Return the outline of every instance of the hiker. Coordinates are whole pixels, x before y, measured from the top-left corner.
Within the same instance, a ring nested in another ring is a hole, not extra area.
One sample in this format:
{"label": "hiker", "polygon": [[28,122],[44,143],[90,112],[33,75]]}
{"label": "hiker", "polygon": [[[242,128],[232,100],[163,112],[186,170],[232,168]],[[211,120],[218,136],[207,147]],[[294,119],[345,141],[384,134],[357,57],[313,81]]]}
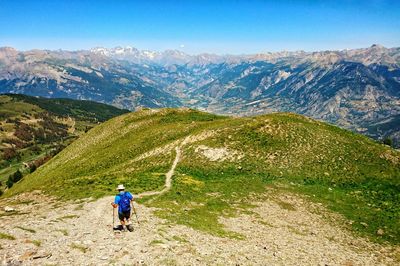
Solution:
{"label": "hiker", "polygon": [[116,209],[118,205],[118,215],[120,222],[122,226],[122,230],[125,231],[127,230],[132,231],[133,229],[132,225],[130,223],[131,209],[131,203],[133,200],[133,196],[127,191],[125,191],[125,189],[124,185],[120,184],[117,188],[118,192],[119,192],[115,197],[114,203],[110,204]]}

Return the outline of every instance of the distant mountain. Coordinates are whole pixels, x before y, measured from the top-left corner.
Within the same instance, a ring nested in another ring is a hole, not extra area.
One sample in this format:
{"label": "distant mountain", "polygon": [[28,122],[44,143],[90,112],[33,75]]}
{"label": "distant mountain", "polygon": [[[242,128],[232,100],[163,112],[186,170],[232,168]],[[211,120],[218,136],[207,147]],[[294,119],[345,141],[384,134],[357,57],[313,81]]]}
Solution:
{"label": "distant mountain", "polygon": [[164,71],[157,66],[141,65],[135,64],[125,61],[112,60],[105,56],[97,55],[88,51],[78,51],[74,52],[62,51],[46,51],[36,50],[24,52],[19,52],[11,48],[0,48],[0,93],[15,93],[55,98],[69,98],[94,101],[111,104],[121,108],[133,109],[139,106],[155,107],[176,106],[180,105],[179,99],[164,91],[162,85],[155,80],[149,79],[154,72],[157,76]]}
{"label": "distant mountain", "polygon": [[206,110],[218,113],[249,115],[280,111],[287,111],[294,112],[333,123],[371,136],[375,138],[391,137],[398,140],[398,128],[392,120],[397,121],[400,114],[400,69],[395,66],[391,66],[374,63],[367,65],[358,62],[340,61],[328,64],[323,64],[319,62],[305,62],[297,65],[290,62],[281,62],[274,64],[266,62],[246,63],[220,68],[213,81],[192,92],[192,97],[199,100]]}
{"label": "distant mountain", "polygon": [[400,60],[399,48],[386,48],[381,45],[374,44],[370,47],[366,48],[336,51],[325,51],[315,52],[295,51],[293,52],[287,51],[268,53],[244,55],[221,55],[205,53],[194,55],[190,55],[178,50],[167,50],[163,52],[159,52],[146,50],[139,50],[133,47],[119,47],[111,48],[97,47],[90,50],[93,54],[101,55],[116,59],[131,61],[135,63],[154,63],[162,65],[171,65],[178,64],[199,65],[225,63],[237,63],[245,61],[249,62],[264,61],[275,62],[283,60],[297,60],[298,62],[311,61],[323,63],[331,63],[345,60],[346,61],[360,62],[367,65],[375,63],[382,64],[399,64]]}
{"label": "distant mountain", "polygon": [[393,138],[396,145],[400,146],[397,122],[400,115],[400,48],[386,48],[380,45],[373,45],[368,48],[334,51],[306,52],[302,51],[269,53],[248,55],[221,55],[207,54],[191,55],[175,50],[160,52],[141,50],[132,47],[94,48],[89,51],[46,51],[36,50],[20,52],[12,48],[0,48],[0,92],[22,93],[47,97],[60,97],[91,100],[111,104],[118,107],[134,110],[144,106],[152,108],[186,106],[221,114],[248,115],[280,111],[295,112],[333,123],[352,130],[363,133],[378,139]]}
{"label": "distant mountain", "polygon": [[175,64],[182,65],[186,64],[191,65],[199,65],[213,63],[220,63],[228,61],[229,59],[236,60],[241,60],[241,57],[231,56],[223,56],[211,54],[190,55],[178,50],[167,50],[163,52],[158,52],[146,50],[139,50],[135,48],[127,46],[129,47],[117,47],[108,49],[101,47],[97,47],[90,50],[93,54],[101,55],[116,59],[125,60],[139,64],[143,63],[150,64],[156,64],[164,66],[175,65]]}

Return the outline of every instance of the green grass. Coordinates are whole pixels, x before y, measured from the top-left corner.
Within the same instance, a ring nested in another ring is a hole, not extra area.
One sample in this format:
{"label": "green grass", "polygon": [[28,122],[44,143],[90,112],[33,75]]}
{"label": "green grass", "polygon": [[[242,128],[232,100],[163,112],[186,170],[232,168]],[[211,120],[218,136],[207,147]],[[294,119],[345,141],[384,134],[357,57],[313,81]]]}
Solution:
{"label": "green grass", "polygon": [[159,265],[174,266],[179,265],[175,259],[171,258],[166,258],[164,259],[159,262],[161,264]]}
{"label": "green grass", "polygon": [[30,242],[35,245],[35,246],[40,247],[42,243],[40,240],[31,240]]}
{"label": "green grass", "polygon": [[275,200],[275,201],[281,208],[286,210],[295,211],[296,209],[292,204],[285,202],[281,200]]}
{"label": "green grass", "polygon": [[26,162],[32,162],[36,160],[45,156],[46,154],[51,148],[49,145],[37,145],[40,146],[43,151],[44,152],[42,152],[38,154],[33,154],[29,152],[29,148],[21,149],[19,151],[21,158],[18,160],[15,159],[10,162],[7,163],[8,166],[1,169],[0,170],[0,181],[4,183],[10,175],[15,173],[19,169],[24,175],[29,173],[29,169],[25,168],[24,169],[23,163]]}
{"label": "green grass", "polygon": [[[266,187],[275,186],[283,192],[287,191],[309,196],[311,200],[322,203],[331,210],[354,222],[352,226],[354,232],[378,242],[400,243],[400,156],[398,151],[377,143],[366,137],[298,115],[282,113],[246,118],[231,118],[212,115],[192,110],[172,109],[162,109],[157,112],[145,110],[116,117],[94,128],[60,153],[44,166],[25,178],[5,193],[4,197],[38,189],[66,200],[101,196],[115,194],[115,187],[121,182],[133,193],[163,189],[165,175],[175,158],[174,147],[187,136],[215,132],[202,139],[184,146],[181,160],[177,166],[172,188],[169,192],[157,197],[140,199],[141,203],[158,208],[155,214],[171,222],[186,225],[213,235],[241,239],[245,237],[228,230],[220,223],[220,218],[252,213],[252,200],[262,200],[267,192]],[[221,161],[211,161],[195,149],[200,145],[215,148],[226,148],[232,156]],[[282,209],[296,210],[289,202],[276,201]],[[386,233],[377,237],[376,232],[381,227]],[[149,152],[153,155],[142,159],[138,157]],[[360,222],[367,223],[368,227],[360,226]]]}
{"label": "green grass", "polygon": [[13,240],[17,239],[13,236],[5,233],[4,233],[0,232],[0,239]]}
{"label": "green grass", "polygon": [[17,101],[13,101],[13,97],[11,96],[0,95],[1,108],[0,111],[0,117],[12,117],[17,116],[22,114],[20,113],[36,113],[42,111],[42,109],[38,106],[33,104]]}
{"label": "green grass", "polygon": [[158,244],[162,244],[165,243],[161,240],[155,239],[157,240],[153,240],[148,244],[151,246],[160,245]]}
{"label": "green grass", "polygon": [[85,101],[69,99],[53,99],[36,97],[18,94],[7,94],[0,97],[4,98],[7,97],[12,98],[15,102],[5,104],[12,104],[12,108],[7,108],[7,110],[13,110],[15,113],[26,112],[33,110],[39,111],[41,109],[46,110],[58,116],[69,116],[83,120],[87,120],[88,118],[95,119],[98,121],[105,121],[116,116],[129,112],[128,110],[122,110],[113,106],[108,105],[91,101]]}
{"label": "green grass", "polygon": [[64,236],[68,236],[69,235],[67,230],[65,229],[58,229],[55,231],[61,232]]}
{"label": "green grass", "polygon": [[[111,127],[103,124],[91,130],[89,135],[97,137],[87,137],[89,141],[82,146],[91,146],[90,150],[78,148],[82,152],[79,165],[74,154],[77,150],[67,148],[65,152],[72,159],[64,163],[65,157],[55,156],[57,167],[41,168],[28,179],[21,181],[18,187],[23,190],[35,187],[35,183],[41,186],[43,180],[48,186],[48,191],[52,190],[62,197],[69,198],[98,197],[111,193],[115,193],[115,186],[122,183],[135,189],[131,192],[139,193],[144,191],[161,189],[164,183],[164,173],[168,171],[174,157],[173,152],[142,160],[138,163],[130,162],[135,157],[154,148],[171,143],[178,138],[183,138],[187,134],[194,131],[203,125],[191,124],[191,120],[181,124],[177,128],[175,123],[168,121],[156,128],[156,126],[163,117],[158,115],[150,116],[133,116],[125,115],[115,119],[115,125]],[[143,125],[129,129],[129,125],[133,126],[137,123],[143,123]],[[70,171],[71,165],[76,165],[74,172]],[[54,174],[58,174],[59,178],[49,178]],[[63,191],[58,189],[61,185],[67,189]],[[44,176],[39,181],[35,176]],[[81,189],[78,187],[87,187],[91,189]]]}
{"label": "green grass", "polygon": [[37,232],[33,229],[20,226],[17,226],[15,227],[25,231],[32,233],[36,233]]}
{"label": "green grass", "polygon": [[71,248],[79,250],[83,253],[86,253],[89,249],[88,247],[81,245],[73,243],[73,244],[70,245]]}
{"label": "green grass", "polygon": [[[221,215],[228,217],[233,216],[241,211],[246,210],[250,207],[247,201],[243,200],[250,192],[259,192],[263,191],[263,183],[258,179],[249,176],[235,177],[231,178],[227,177],[224,182],[213,181],[214,177],[207,176],[210,180],[206,182],[200,180],[206,176],[193,174],[184,176],[179,174],[175,177],[174,184],[170,192],[166,194],[151,200],[150,206],[160,208],[156,213],[161,217],[179,224],[183,224],[199,230],[207,232],[214,235],[242,239],[244,236],[225,230],[218,220]],[[205,195],[217,192],[222,193],[220,197],[209,197]],[[141,200],[146,204],[147,199]]]}
{"label": "green grass", "polygon": [[[115,107],[95,102],[74,100],[70,99],[55,99],[39,98],[30,96],[14,94],[8,94],[4,95],[0,95],[0,181],[0,189],[5,186],[6,181],[10,175],[19,170],[28,174],[29,169],[25,169],[23,163],[30,163],[47,155],[52,151],[55,143],[67,146],[74,140],[88,129],[93,127],[99,122],[105,121],[111,118],[129,112],[126,110],[122,110]],[[32,132],[40,129],[46,131],[47,140],[32,140],[20,139],[13,135],[20,121]],[[3,160],[3,149],[10,147],[2,142],[8,142],[11,140],[18,141],[24,145],[16,147],[20,158],[14,158],[8,161]],[[75,132],[69,130],[67,136],[62,137],[58,132],[62,126],[53,126],[59,124],[71,126],[75,122]],[[37,118],[42,115],[46,114],[46,122],[51,121],[51,126]],[[41,148],[41,152],[36,153],[31,150],[33,146]]]}
{"label": "green grass", "polygon": [[172,239],[180,243],[189,243],[189,241],[184,238],[180,236],[178,236],[176,235],[172,237]]}
{"label": "green grass", "polygon": [[67,216],[58,217],[57,219],[58,221],[62,221],[67,219],[71,219],[79,217],[78,215],[65,215]]}
{"label": "green grass", "polygon": [[12,211],[13,212],[8,212],[0,213],[0,217],[11,216],[18,216],[28,214],[30,213],[28,212]]}
{"label": "green grass", "polygon": [[26,205],[33,204],[36,202],[33,200],[17,200],[12,202],[11,201],[10,205]]}

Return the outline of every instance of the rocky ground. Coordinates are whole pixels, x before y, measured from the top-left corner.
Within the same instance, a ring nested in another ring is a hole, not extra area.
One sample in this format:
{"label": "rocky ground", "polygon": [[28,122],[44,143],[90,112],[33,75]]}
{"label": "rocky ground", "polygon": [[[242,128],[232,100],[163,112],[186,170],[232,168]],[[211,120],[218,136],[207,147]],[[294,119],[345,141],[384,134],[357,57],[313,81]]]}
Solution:
{"label": "rocky ground", "polygon": [[[113,200],[113,195],[96,200],[87,199],[70,202],[60,202],[53,198],[37,192],[20,195],[0,201],[0,261],[5,265],[347,265],[394,265],[400,262],[400,248],[375,244],[355,236],[343,226],[346,221],[338,215],[333,214],[320,205],[312,203],[306,198],[286,193],[280,193],[274,188],[269,188],[263,198],[259,195],[250,200],[257,206],[249,212],[239,214],[235,217],[221,218],[220,222],[237,237],[219,237],[197,231],[182,225],[172,224],[155,216],[154,209],[135,203],[139,220],[133,219],[134,232],[122,232],[113,230],[113,209],[110,204]],[[180,159],[182,146],[195,139],[186,138],[181,144],[175,147],[176,156],[166,177],[164,190],[141,193],[138,197],[156,195],[167,192],[170,188],[176,166]],[[213,156],[224,153],[208,149],[207,152]]]}
{"label": "rocky ground", "polygon": [[[181,225],[172,224],[153,215],[154,209],[135,204],[140,224],[133,220],[135,228],[133,232],[114,232],[112,228],[112,209],[110,204],[114,197],[107,197],[96,200],[87,200],[60,203],[53,198],[37,193],[18,195],[17,197],[0,201],[1,210],[0,215],[0,260],[3,265],[396,265],[400,253],[399,248],[374,244],[362,238],[355,237],[334,219],[340,219],[320,206],[309,202],[304,198],[288,194],[275,194],[258,203],[253,213],[245,214],[232,218],[221,218],[221,222],[230,230],[246,237],[242,239],[222,238],[203,233]],[[2,210],[7,206],[15,210],[7,212]]]}

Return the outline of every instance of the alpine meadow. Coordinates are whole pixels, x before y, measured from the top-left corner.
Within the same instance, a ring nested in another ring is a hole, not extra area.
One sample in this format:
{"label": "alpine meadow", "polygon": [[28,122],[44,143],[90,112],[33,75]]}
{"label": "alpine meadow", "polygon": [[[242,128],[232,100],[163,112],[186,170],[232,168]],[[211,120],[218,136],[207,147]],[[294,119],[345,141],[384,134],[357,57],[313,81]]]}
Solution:
{"label": "alpine meadow", "polygon": [[385,265],[400,265],[400,4],[396,1],[207,1],[124,1],[117,3],[106,1],[4,1],[0,5],[0,106],[0,260],[3,265]]}

